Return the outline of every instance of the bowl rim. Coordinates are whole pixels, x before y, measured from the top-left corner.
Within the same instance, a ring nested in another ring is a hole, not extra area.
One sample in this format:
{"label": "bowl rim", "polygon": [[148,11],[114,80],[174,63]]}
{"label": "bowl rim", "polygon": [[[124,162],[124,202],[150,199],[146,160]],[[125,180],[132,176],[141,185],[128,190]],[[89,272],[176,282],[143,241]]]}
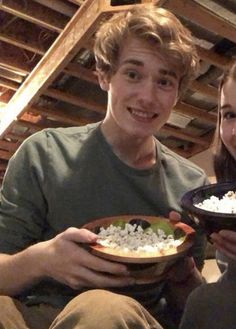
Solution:
{"label": "bowl rim", "polygon": [[224,182],[220,183],[208,184],[194,189],[187,192],[182,196],[181,201],[181,206],[184,210],[192,213],[195,215],[202,215],[211,217],[207,219],[210,220],[214,221],[215,219],[216,218],[211,218],[212,217],[225,218],[225,217],[230,218],[236,218],[236,212],[235,214],[229,213],[216,212],[207,210],[197,207],[193,205],[192,201],[191,201],[196,194],[201,191],[207,190],[210,188],[214,189],[215,188],[221,186],[226,188],[228,187],[236,191],[236,182]]}
{"label": "bowl rim", "polygon": [[99,225],[107,223],[111,220],[120,219],[127,221],[134,218],[143,218],[149,221],[158,220],[166,220],[172,225],[177,228],[181,228],[185,232],[186,236],[185,241],[181,245],[177,247],[177,253],[169,254],[161,256],[160,255],[156,256],[146,257],[129,257],[121,256],[104,252],[104,248],[100,245],[95,243],[90,245],[93,254],[109,260],[117,261],[123,263],[156,263],[170,260],[179,258],[182,255],[186,254],[191,247],[192,247],[194,243],[195,231],[192,227],[182,222],[174,222],[169,219],[162,216],[139,215],[133,214],[135,215],[125,215],[115,216],[100,218],[87,223],[82,227],[87,229],[91,229],[93,225]]}

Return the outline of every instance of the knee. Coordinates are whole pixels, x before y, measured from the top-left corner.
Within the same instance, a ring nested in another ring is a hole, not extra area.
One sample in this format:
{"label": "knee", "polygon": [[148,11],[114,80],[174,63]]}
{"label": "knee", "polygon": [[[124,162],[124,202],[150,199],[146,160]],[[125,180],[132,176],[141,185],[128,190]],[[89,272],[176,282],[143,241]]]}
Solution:
{"label": "knee", "polygon": [[105,290],[99,289],[94,289],[85,292],[81,294],[75,298],[71,301],[71,305],[75,305],[73,306],[79,305],[79,307],[83,307],[82,306],[86,309],[90,310],[90,312],[99,308],[101,312],[104,310],[107,312],[111,310],[114,315],[115,310],[121,310],[121,308],[125,307],[124,305],[135,303],[136,303],[132,298],[114,293]]}
{"label": "knee", "polygon": [[117,294],[107,291],[99,289],[93,289],[95,290],[90,290],[79,295],[70,302],[66,306],[56,319],[52,328],[57,329],[77,327],[71,324],[76,324],[81,329],[91,329],[98,328],[96,329],[113,328],[148,328],[152,325],[153,328],[161,328],[146,310],[136,301],[129,297]]}

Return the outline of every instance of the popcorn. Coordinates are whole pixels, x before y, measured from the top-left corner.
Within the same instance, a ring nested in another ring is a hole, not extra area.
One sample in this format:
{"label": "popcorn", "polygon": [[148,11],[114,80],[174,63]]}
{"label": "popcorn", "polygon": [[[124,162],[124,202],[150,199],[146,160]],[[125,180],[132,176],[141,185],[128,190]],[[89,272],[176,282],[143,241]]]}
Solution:
{"label": "popcorn", "polygon": [[230,191],[228,191],[221,199],[215,196],[212,196],[208,199],[206,199],[200,203],[193,205],[195,206],[202,209],[214,212],[236,214],[236,192]]}
{"label": "popcorn", "polygon": [[161,252],[170,248],[177,247],[182,243],[182,239],[174,239],[173,235],[166,235],[164,231],[160,229],[157,230],[157,234],[153,231],[151,227],[145,230],[139,225],[126,223],[124,228],[117,226],[111,225],[106,228],[101,227],[98,236],[99,236],[98,243],[105,247],[113,248],[125,252],[135,251],[136,252]]}

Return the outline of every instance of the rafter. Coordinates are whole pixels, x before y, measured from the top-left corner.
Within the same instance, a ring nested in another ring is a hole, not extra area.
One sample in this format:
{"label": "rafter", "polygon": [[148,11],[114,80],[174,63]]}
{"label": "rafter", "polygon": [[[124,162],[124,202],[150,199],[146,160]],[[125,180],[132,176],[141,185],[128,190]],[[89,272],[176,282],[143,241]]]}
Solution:
{"label": "rafter", "polygon": [[[1,128],[0,134],[2,134],[6,128],[13,122],[14,118],[21,114],[27,107],[33,103],[43,90],[45,90],[63,68],[67,65],[82,46],[83,42],[88,39],[95,30],[102,14],[103,5],[104,1],[87,0],[85,4],[80,8],[61,34],[56,40],[53,45],[32,72],[9,103],[7,111],[11,113],[12,117],[3,117],[2,122],[2,127],[5,126],[5,128]],[[83,29],[85,24],[87,25],[87,30]]]}
{"label": "rafter", "polygon": [[68,21],[66,17],[60,14],[58,14],[53,11],[30,0],[19,1],[11,0],[2,0],[0,4],[0,9],[28,21],[58,33],[61,33]]}
{"label": "rafter", "polygon": [[228,39],[236,43],[236,35],[235,31],[236,25],[226,19],[220,15],[220,11],[217,15],[216,12],[212,12],[209,6],[204,5],[198,1],[190,0],[165,0],[163,6],[166,8],[183,17],[187,17],[187,18],[203,27],[212,32]]}

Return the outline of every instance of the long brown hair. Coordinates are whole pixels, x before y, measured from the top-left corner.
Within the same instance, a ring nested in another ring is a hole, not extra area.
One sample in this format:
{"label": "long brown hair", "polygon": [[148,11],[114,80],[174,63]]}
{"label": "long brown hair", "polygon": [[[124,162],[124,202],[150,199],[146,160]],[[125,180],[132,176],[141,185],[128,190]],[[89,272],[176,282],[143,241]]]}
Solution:
{"label": "long brown hair", "polygon": [[218,117],[216,131],[214,141],[214,149],[215,147],[214,153],[213,162],[216,178],[218,182],[236,181],[236,162],[222,141],[220,134],[220,125],[222,120],[220,110],[220,100],[222,89],[224,85],[229,78],[233,78],[236,82],[236,61],[224,74],[222,78],[221,82],[219,86],[219,90],[218,113]]}

